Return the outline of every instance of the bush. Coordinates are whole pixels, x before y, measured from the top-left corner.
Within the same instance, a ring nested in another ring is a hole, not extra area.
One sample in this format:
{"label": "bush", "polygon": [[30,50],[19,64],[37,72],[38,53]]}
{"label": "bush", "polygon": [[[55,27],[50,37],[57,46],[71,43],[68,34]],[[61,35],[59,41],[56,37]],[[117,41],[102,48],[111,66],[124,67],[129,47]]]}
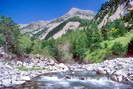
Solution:
{"label": "bush", "polygon": [[119,43],[116,42],[113,46],[111,50],[114,52],[112,53],[116,53],[114,54],[120,56],[125,54],[127,50],[127,47],[123,47],[123,45]]}
{"label": "bush", "polygon": [[94,50],[89,50],[84,54],[86,55],[85,59],[87,60],[91,60],[93,62],[98,62],[102,61],[106,59],[111,59],[116,57],[120,57],[125,55],[127,51],[128,45],[132,40],[133,38],[133,31],[131,31],[127,33],[122,37],[120,37],[110,40],[102,41],[97,48],[97,51],[96,49]]}
{"label": "bush", "polygon": [[19,46],[22,51],[23,49],[23,52],[28,53],[30,53],[32,51],[31,48],[33,42],[31,41],[30,37],[26,36],[22,35],[24,36],[20,36],[19,39]]}
{"label": "bush", "polygon": [[57,58],[55,58],[61,62],[69,63],[73,63],[74,62],[73,57],[72,50],[72,46],[70,42],[68,41],[66,41],[62,43],[58,43],[57,48],[58,52],[57,53]]}
{"label": "bush", "polygon": [[106,40],[114,39],[115,38],[119,37],[124,36],[124,33],[125,35],[128,31],[125,27],[124,23],[126,23],[124,21],[120,20],[116,20],[116,21],[108,23],[104,28],[105,29],[104,38]]}
{"label": "bush", "polygon": [[107,49],[98,49],[94,51],[93,52],[89,50],[85,53],[86,55],[85,59],[90,61],[93,62],[100,62],[104,60],[105,60],[105,58],[109,57],[111,53],[111,50],[110,50],[106,48]]}
{"label": "bush", "polygon": [[55,46],[55,41],[53,40],[36,40],[35,39],[34,44],[32,48],[32,52],[31,53],[36,55],[37,54],[44,56],[42,57],[47,57],[55,59],[56,58],[57,48]]}

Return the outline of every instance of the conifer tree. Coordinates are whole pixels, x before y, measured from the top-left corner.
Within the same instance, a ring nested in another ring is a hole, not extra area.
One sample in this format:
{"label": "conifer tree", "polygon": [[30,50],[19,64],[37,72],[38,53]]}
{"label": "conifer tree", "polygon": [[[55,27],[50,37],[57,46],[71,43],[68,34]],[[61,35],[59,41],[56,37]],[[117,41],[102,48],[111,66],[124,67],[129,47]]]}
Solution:
{"label": "conifer tree", "polygon": [[4,16],[0,16],[0,33],[3,34],[4,38],[4,46],[3,44],[5,51],[5,52],[9,53],[7,54],[11,53],[15,54],[19,57],[23,56],[22,55],[19,49],[18,43],[19,45],[18,37],[19,39],[20,31],[18,25],[14,23],[14,21],[9,17]]}

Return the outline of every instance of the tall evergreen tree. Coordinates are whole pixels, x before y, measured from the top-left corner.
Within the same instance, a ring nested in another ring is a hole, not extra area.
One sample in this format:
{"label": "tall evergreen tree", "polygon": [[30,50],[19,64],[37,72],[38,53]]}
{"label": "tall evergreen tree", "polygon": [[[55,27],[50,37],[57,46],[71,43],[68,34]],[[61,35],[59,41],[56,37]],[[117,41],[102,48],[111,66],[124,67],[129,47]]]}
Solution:
{"label": "tall evergreen tree", "polygon": [[0,33],[2,33],[4,37],[5,41],[4,39],[4,46],[5,52],[10,53],[16,54],[18,57],[21,57],[22,55],[19,49],[18,42],[19,44],[18,40],[20,33],[20,31],[18,25],[14,23],[14,21],[9,17],[4,16],[0,16]]}

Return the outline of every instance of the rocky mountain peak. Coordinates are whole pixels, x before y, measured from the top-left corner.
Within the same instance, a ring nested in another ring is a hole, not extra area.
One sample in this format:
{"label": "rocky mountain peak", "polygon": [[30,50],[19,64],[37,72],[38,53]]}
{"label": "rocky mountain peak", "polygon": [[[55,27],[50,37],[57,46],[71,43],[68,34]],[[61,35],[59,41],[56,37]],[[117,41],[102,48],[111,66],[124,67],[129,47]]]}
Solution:
{"label": "rocky mountain peak", "polygon": [[[78,16],[82,18],[87,19],[87,17],[94,16],[95,14],[95,12],[90,10],[84,10],[77,8],[72,8],[68,11],[69,12],[65,14],[71,16]],[[89,18],[88,17],[88,19],[89,19]]]}
{"label": "rocky mountain peak", "polygon": [[70,15],[74,14],[78,13],[76,12],[87,13],[94,14],[94,11],[88,10],[84,10],[77,8],[71,8],[68,12],[67,14],[72,14]]}
{"label": "rocky mountain peak", "polygon": [[80,11],[80,9],[76,8],[71,8],[68,12],[67,14],[73,14],[77,12],[78,11]]}

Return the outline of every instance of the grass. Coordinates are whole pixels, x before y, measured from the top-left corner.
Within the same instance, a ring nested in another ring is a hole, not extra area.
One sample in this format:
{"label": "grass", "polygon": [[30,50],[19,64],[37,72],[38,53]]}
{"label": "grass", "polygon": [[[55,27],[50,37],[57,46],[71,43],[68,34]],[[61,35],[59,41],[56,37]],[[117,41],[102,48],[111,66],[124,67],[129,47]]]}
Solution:
{"label": "grass", "polygon": [[16,69],[23,71],[28,71],[26,72],[31,71],[43,70],[47,70],[47,68],[43,68],[37,67],[28,68],[24,66],[20,66],[15,68],[18,68]]}

